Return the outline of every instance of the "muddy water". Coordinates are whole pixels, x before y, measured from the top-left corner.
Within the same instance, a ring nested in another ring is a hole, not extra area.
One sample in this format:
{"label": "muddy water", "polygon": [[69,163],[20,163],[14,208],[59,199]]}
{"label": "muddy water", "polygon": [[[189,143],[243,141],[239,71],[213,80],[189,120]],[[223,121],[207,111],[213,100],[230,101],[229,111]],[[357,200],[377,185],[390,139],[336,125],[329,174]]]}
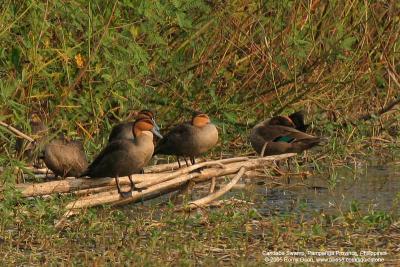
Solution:
{"label": "muddy water", "polygon": [[388,211],[400,213],[400,165],[392,164],[384,165],[370,165],[365,167],[354,169],[344,167],[337,169],[333,172],[320,175],[313,176],[304,181],[302,186],[293,186],[298,182],[291,180],[290,184],[273,188],[263,187],[256,190],[259,196],[263,196],[257,202],[257,207],[260,212],[265,215],[280,213],[298,212],[311,215],[316,212],[332,213],[345,212],[349,210],[352,204],[357,206],[361,211],[373,210]]}

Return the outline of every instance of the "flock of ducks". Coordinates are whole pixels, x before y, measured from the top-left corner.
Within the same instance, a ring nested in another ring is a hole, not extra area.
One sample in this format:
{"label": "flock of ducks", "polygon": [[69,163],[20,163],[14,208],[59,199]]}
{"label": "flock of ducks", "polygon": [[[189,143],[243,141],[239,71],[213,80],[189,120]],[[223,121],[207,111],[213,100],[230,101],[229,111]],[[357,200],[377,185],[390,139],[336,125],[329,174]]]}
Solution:
{"label": "flock of ducks", "polygon": [[[132,175],[143,172],[143,168],[148,164],[154,154],[175,155],[180,168],[180,157],[184,159],[189,167],[188,157],[191,164],[195,164],[195,158],[209,150],[218,143],[218,129],[211,121],[207,114],[200,112],[195,112],[190,121],[179,124],[162,136],[153,112],[149,110],[143,110],[136,116],[136,120],[119,124],[113,127],[106,145],[89,166],[81,141],[70,140],[62,135],[49,142],[42,138],[35,138],[45,145],[41,150],[41,158],[49,169],[57,176],[66,177],[87,177],[91,178],[114,177],[119,194],[123,197],[129,196],[137,189],[132,179]],[[259,123],[251,131],[249,138],[251,144],[255,151],[262,156],[289,153],[299,153],[320,144],[321,138],[306,133],[308,125],[304,125],[304,116],[302,112],[296,112],[288,116],[277,116]],[[47,128],[37,114],[33,114],[30,119],[32,134],[40,136],[40,133],[47,131]],[[122,176],[128,176],[131,184],[130,191],[122,192],[118,178]],[[16,149],[21,152],[23,148],[21,140],[17,140]],[[28,147],[24,150],[30,155],[32,147]]]}

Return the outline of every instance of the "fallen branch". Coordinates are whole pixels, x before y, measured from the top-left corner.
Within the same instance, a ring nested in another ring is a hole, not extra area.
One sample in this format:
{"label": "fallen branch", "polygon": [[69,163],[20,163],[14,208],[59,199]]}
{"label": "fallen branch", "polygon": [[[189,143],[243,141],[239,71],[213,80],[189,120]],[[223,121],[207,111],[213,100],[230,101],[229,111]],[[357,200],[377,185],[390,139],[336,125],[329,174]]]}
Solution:
{"label": "fallen branch", "polygon": [[[247,173],[254,176],[255,171],[273,165],[275,160],[280,160],[297,155],[293,153],[264,157],[238,157],[198,163],[188,167],[181,168],[175,171],[170,171],[174,164],[166,164],[154,167],[149,167],[148,170],[166,170],[169,172],[156,173],[134,174],[133,180],[137,188],[144,189],[140,191],[134,191],[131,196],[123,198],[117,191],[114,178],[98,178],[94,179],[86,178],[68,178],[64,180],[53,181],[33,184],[19,184],[14,187],[25,197],[31,197],[42,196],[51,197],[51,195],[56,193],[60,194],[71,193],[82,197],[68,204],[67,203],[65,217],[79,213],[86,208],[102,205],[124,205],[130,203],[156,198],[162,195],[179,190],[185,184],[189,182],[197,184],[204,182],[212,181],[210,188],[212,192],[216,186],[218,180],[228,176],[235,175],[232,181],[217,191],[212,193],[205,198],[193,202],[189,204],[189,209],[205,205],[213,201],[233,188],[240,178]],[[120,177],[120,183],[124,191],[131,189],[128,177]]]}
{"label": "fallen branch", "polygon": [[[64,216],[68,216],[69,210],[74,209],[81,209],[105,204],[118,205],[123,205],[145,199],[150,199],[179,189],[182,185],[191,180],[197,183],[207,181],[214,177],[221,177],[233,174],[240,173],[240,177],[238,179],[244,174],[245,170],[253,170],[257,168],[264,167],[266,163],[287,158],[297,154],[291,153],[293,154],[288,154],[258,158],[240,158],[243,160],[237,163],[238,158],[221,160],[224,162],[232,162],[224,165],[224,168],[208,168],[193,172],[187,170],[196,170],[204,166],[213,166],[217,161],[206,164],[201,163],[191,166],[185,170],[183,169],[168,175],[166,175],[172,179],[165,181],[165,174],[151,174],[164,176],[159,179],[161,182],[152,185],[140,192],[136,191],[132,192],[132,196],[123,199],[118,193],[116,189],[109,191],[91,195],[79,199],[68,204],[66,207],[68,211]],[[105,178],[110,185],[114,179]],[[138,176],[134,177],[137,179],[149,174],[145,174]],[[124,180],[124,184],[128,184],[130,182]],[[176,176],[179,172],[180,175]]]}
{"label": "fallen branch", "polygon": [[214,192],[216,184],[216,179],[214,176],[211,180],[211,182],[209,192],[212,193]]}
{"label": "fallen branch", "polygon": [[0,125],[6,128],[10,131],[17,136],[21,138],[23,138],[29,141],[30,142],[34,142],[34,139],[31,137],[27,135],[15,128],[2,121],[0,121]]}
{"label": "fallen branch", "polygon": [[226,193],[231,190],[231,189],[240,179],[244,173],[246,168],[242,167],[241,167],[239,171],[233,179],[225,186],[219,190],[205,197],[189,203],[186,207],[179,208],[178,210],[190,210],[202,207],[206,205],[220,197]]}
{"label": "fallen branch", "polygon": [[[86,178],[81,178],[71,179],[69,178],[64,180],[60,180],[41,183],[27,184],[19,184],[15,186],[16,190],[20,191],[23,197],[29,197],[45,195],[49,195],[55,193],[71,193],[78,190],[100,187],[115,186],[115,178],[98,178],[94,179]],[[207,166],[218,165],[224,163],[235,162],[249,159],[246,157],[239,157],[235,158],[232,158],[200,163],[184,168],[178,170],[174,172],[166,174],[164,173],[157,173],[137,174],[133,175],[133,181],[137,184],[138,188],[144,188],[176,177]],[[119,180],[121,185],[128,185],[130,182],[128,177],[120,177]],[[165,165],[172,166],[167,164]]]}
{"label": "fallen branch", "polygon": [[28,166],[24,167],[24,169],[34,174],[52,174],[54,173],[50,170],[46,168],[36,168],[32,166]]}
{"label": "fallen branch", "polygon": [[237,158],[232,158],[219,160],[200,163],[184,168],[179,169],[179,170],[164,177],[160,179],[150,179],[136,185],[136,187],[141,188],[146,188],[156,184],[162,182],[173,179],[174,178],[194,171],[198,169],[210,166],[218,166],[222,168],[226,167],[222,164],[225,163],[239,162],[241,161],[248,160],[248,158],[246,157],[239,157]]}
{"label": "fallen branch", "polygon": [[[172,162],[174,163],[163,164],[148,166],[144,168],[144,172],[147,173],[156,173],[168,171],[172,171],[178,169],[179,169],[179,164],[176,162]],[[197,163],[200,163],[205,161],[204,159],[201,159],[197,160]]]}
{"label": "fallen branch", "polygon": [[92,195],[79,199],[68,204],[66,207],[68,210],[73,209],[79,209],[101,205],[108,204],[112,204],[117,205],[126,204],[132,202],[139,201],[147,195],[152,194],[158,195],[164,191],[168,191],[168,189],[177,187],[185,182],[197,177],[201,174],[199,173],[193,173],[183,177],[179,177],[153,186],[147,189],[140,192],[136,191],[132,192],[132,196],[126,198],[122,198],[116,189],[110,191]]}
{"label": "fallen branch", "polygon": [[[16,190],[20,191],[23,197],[29,197],[36,196],[47,195],[55,193],[68,193],[73,192],[79,190],[87,189],[99,187],[111,186],[115,186],[115,178],[98,178],[94,179],[86,178],[79,178],[73,179],[67,178],[69,179],[53,181],[41,183],[27,184],[19,184],[15,186]],[[166,174],[139,174],[134,176],[134,182],[137,183],[143,182],[149,179],[153,179],[157,177],[162,177]],[[121,177],[119,181],[121,185],[126,185],[130,183],[129,178],[127,177]]]}
{"label": "fallen branch", "polygon": [[87,196],[92,194],[97,193],[103,192],[115,189],[115,186],[103,186],[105,187],[100,187],[85,189],[79,190],[74,192],[74,195],[79,196]]}

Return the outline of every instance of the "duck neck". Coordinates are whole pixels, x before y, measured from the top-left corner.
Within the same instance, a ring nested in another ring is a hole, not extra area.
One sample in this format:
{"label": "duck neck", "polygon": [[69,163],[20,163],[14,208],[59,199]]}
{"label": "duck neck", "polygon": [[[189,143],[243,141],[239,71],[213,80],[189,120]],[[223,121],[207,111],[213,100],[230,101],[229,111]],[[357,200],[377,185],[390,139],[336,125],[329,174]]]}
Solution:
{"label": "duck neck", "polygon": [[153,144],[153,134],[151,132],[147,131],[144,131],[137,135],[134,140],[137,145],[149,144]]}

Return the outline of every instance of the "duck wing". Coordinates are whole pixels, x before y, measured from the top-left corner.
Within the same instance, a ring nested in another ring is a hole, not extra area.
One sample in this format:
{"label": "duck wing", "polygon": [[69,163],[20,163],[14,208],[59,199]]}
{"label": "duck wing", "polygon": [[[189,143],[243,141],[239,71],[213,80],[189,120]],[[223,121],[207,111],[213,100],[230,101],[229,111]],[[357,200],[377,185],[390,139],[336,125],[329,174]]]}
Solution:
{"label": "duck wing", "polygon": [[69,149],[71,150],[71,164],[73,164],[71,170],[73,172],[72,176],[80,176],[82,172],[83,172],[87,169],[88,165],[86,154],[83,145],[84,144],[80,141],[71,141],[69,145]]}
{"label": "duck wing", "polygon": [[283,142],[290,143],[297,141],[311,139],[319,139],[319,138],[305,133],[297,130],[293,128],[284,126],[276,125],[272,125],[274,126],[267,126],[261,127],[257,129],[258,134],[263,137],[265,141],[279,142]]}
{"label": "duck wing", "polygon": [[154,154],[164,154],[168,155],[175,154],[174,152],[176,152],[182,146],[182,142],[184,142],[190,135],[191,137],[191,127],[194,127],[189,123],[183,123],[171,129],[157,144]]}
{"label": "duck wing", "polygon": [[122,123],[118,124],[113,127],[109,136],[108,142],[110,143],[116,140],[121,139],[132,139],[133,137],[132,129],[134,122],[125,122],[127,123]]}
{"label": "duck wing", "polygon": [[126,142],[129,140],[123,139],[121,140],[116,140],[112,142],[107,144],[107,145],[98,155],[88,167],[80,176],[80,177],[87,176],[92,177],[96,177],[97,170],[102,169],[103,169],[103,165],[108,163],[110,161],[117,155],[124,152],[126,148]]}

